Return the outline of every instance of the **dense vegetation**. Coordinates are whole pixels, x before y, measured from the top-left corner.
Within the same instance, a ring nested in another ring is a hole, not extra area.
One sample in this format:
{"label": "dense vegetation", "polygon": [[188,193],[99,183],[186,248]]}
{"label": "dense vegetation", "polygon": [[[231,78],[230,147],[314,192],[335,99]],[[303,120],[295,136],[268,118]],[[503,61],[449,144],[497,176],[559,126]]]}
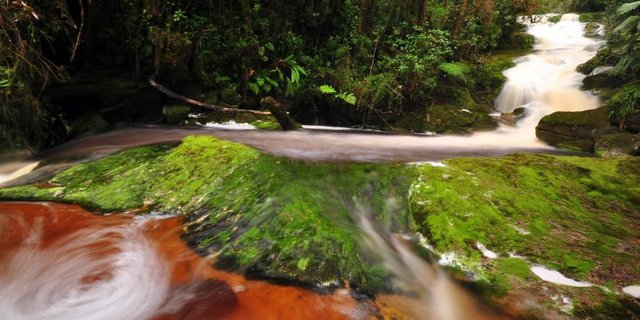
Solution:
{"label": "dense vegetation", "polygon": [[[253,109],[260,108],[260,98],[271,96],[284,103],[298,121],[399,128],[414,131],[465,132],[472,127],[491,128],[493,123],[485,116],[503,79],[500,71],[509,66],[512,55],[490,58],[485,55],[499,49],[525,49],[532,43],[516,22],[516,16],[561,6],[563,2],[530,0],[510,1],[437,0],[421,1],[374,0],[260,1],[112,1],[108,3],[87,1],[3,1],[0,7],[0,96],[2,100],[1,139],[4,146],[40,146],[63,139],[76,127],[75,119],[101,108],[95,100],[109,101],[116,106],[122,97],[103,96],[82,101],[86,106],[74,106],[69,97],[88,97],[98,91],[136,87],[130,81],[141,83],[152,75],[174,90],[212,104]],[[157,120],[139,115],[111,119],[100,110],[100,116],[111,122]],[[474,110],[473,116],[459,115],[458,109]],[[72,90],[46,90],[52,87],[65,89],[78,84],[86,85]],[[411,119],[407,114],[419,114],[417,122]],[[155,109],[144,109],[148,113],[159,112]]]}
{"label": "dense vegetation", "polygon": [[593,73],[596,67],[609,66],[613,68],[599,75],[593,75],[595,88],[600,89],[600,93],[611,98],[608,104],[611,120],[622,128],[637,133],[637,128],[632,128],[628,122],[629,118],[640,110],[640,1],[616,1],[608,9],[606,16],[609,31],[607,35],[607,45],[600,49],[596,57],[581,66],[579,70],[586,74]]}

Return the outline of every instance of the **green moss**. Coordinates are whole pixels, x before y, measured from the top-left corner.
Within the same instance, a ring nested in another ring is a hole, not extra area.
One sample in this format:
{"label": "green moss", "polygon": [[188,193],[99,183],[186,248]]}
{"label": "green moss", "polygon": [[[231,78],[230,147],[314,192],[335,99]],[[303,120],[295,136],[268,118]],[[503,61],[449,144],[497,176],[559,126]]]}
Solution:
{"label": "green moss", "polygon": [[[480,260],[475,244],[477,240],[504,256],[511,251],[527,256],[532,262],[543,264],[580,279],[584,279],[594,272],[604,272],[610,266],[625,265],[630,257],[628,253],[614,251],[615,246],[622,242],[631,241],[632,235],[639,232],[628,229],[629,223],[634,220],[637,175],[624,178],[617,172],[618,162],[598,159],[572,158],[563,158],[544,156],[518,156],[499,159],[469,159],[449,160],[446,168],[422,167],[420,179],[413,185],[410,200],[412,212],[420,230],[431,239],[439,252],[455,251],[473,261]],[[590,195],[593,191],[606,196],[594,198]],[[528,234],[519,233],[515,227],[526,230]],[[629,272],[638,268],[629,266]],[[602,239],[595,243],[591,239]]]}
{"label": "green moss", "polygon": [[532,275],[529,264],[524,261],[520,259],[514,258],[500,258],[502,259],[497,259],[495,263],[499,273],[504,275],[513,276],[518,278],[522,280],[526,280],[531,279]]}
{"label": "green moss", "polygon": [[276,121],[268,121],[258,120],[256,121],[251,123],[251,125],[252,125],[259,129],[264,130],[280,130],[281,128],[278,122]]}

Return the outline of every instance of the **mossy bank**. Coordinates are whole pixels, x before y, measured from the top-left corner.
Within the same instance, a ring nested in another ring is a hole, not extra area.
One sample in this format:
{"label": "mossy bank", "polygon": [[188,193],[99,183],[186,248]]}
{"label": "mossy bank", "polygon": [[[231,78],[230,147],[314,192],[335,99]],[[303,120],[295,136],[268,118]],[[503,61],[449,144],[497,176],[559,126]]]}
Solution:
{"label": "mossy bank", "polygon": [[[640,158],[611,159],[518,155],[495,159],[459,159],[446,161],[444,167],[429,165],[308,163],[265,155],[251,148],[209,137],[188,137],[178,146],[154,146],[131,149],[104,159],[76,166],[43,183],[0,190],[0,200],[47,200],[78,203],[104,213],[142,207],[148,210],[184,214],[187,221],[185,239],[200,253],[214,257],[218,267],[242,271],[253,276],[322,287],[341,286],[346,283],[369,292],[388,289],[389,276],[378,256],[364,246],[357,224],[356,207],[366,206],[379,226],[391,232],[420,232],[438,254],[454,253],[458,263],[454,267],[475,275],[473,286],[482,291],[489,300],[501,305],[525,294],[539,308],[578,317],[586,312],[593,315],[620,314],[632,319],[638,304],[620,293],[622,288],[639,282],[640,266],[634,262],[640,260]],[[543,282],[529,270],[533,265],[542,265],[575,279],[606,287],[574,288]],[[494,259],[484,257],[479,243],[499,255]],[[553,299],[567,296],[573,302],[570,309]]]}

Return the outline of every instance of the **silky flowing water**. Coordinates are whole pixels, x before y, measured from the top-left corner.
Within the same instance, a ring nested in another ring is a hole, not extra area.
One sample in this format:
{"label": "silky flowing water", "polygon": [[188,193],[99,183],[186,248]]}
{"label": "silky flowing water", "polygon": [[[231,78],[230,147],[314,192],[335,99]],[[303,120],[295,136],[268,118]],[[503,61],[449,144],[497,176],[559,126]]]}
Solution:
{"label": "silky flowing water", "polygon": [[[410,294],[380,294],[373,299],[355,298],[348,289],[338,289],[329,294],[318,294],[312,290],[246,279],[240,275],[212,269],[211,264],[193,252],[180,240],[181,222],[179,217],[155,215],[140,216],[130,213],[96,216],[76,206],[50,203],[0,203],[0,319],[140,319],[163,320],[186,319],[367,319],[380,317],[392,319],[506,319],[482,307],[474,297],[454,283],[442,269],[412,253],[402,236],[386,232],[372,220],[366,210],[356,206],[353,211],[355,227],[362,231],[364,243],[379,253],[385,265]],[[291,132],[267,132],[252,130],[226,130],[222,128],[191,128],[149,127],[127,128],[75,140],[41,154],[31,160],[0,165],[0,185],[15,185],[42,180],[77,162],[92,160],[134,146],[178,142],[187,135],[211,135],[252,146],[267,153],[298,159],[320,161],[406,162],[435,161],[462,156],[500,156],[515,152],[562,153],[535,139],[535,127],[542,117],[556,111],[576,111],[596,108],[599,104],[598,98],[578,89],[583,78],[575,69],[594,55],[600,42],[583,35],[584,24],[578,22],[575,15],[565,15],[558,24],[547,23],[546,16],[536,17],[541,21],[528,24],[530,33],[536,37],[535,52],[518,59],[515,67],[504,72],[508,80],[496,101],[496,111],[510,112],[519,107],[526,108],[526,115],[515,127],[501,126],[498,130],[466,136],[408,136],[311,130]]]}

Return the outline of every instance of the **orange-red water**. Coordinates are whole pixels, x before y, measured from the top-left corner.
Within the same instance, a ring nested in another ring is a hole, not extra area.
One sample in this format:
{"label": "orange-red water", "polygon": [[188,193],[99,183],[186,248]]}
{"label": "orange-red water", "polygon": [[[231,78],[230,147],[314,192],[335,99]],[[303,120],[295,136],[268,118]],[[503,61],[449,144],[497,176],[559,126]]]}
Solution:
{"label": "orange-red water", "polygon": [[[325,296],[303,288],[271,284],[261,281],[248,280],[241,275],[215,270],[202,258],[188,249],[180,238],[181,222],[178,217],[164,219],[149,219],[141,229],[144,237],[170,270],[170,296],[188,292],[191,298],[182,302],[180,307],[169,312],[148,315],[147,319],[162,320],[213,319],[365,319],[373,317],[375,308],[370,301],[357,302],[345,289]],[[78,206],[52,203],[0,203],[0,273],[6,268],[8,255],[34,243],[34,232],[38,233],[37,245],[42,251],[51,250],[72,234],[82,231],[95,231],[131,225],[135,217],[126,213],[107,216],[95,216]],[[102,241],[94,241],[82,248],[81,254],[90,256],[117,254],[120,249],[113,245],[113,238]],[[110,279],[109,268],[83,278],[83,282],[91,286]],[[49,265],[50,270],[55,270],[56,265]],[[36,295],[39,288],[33,288]],[[33,284],[23,283],[27,287]]]}

